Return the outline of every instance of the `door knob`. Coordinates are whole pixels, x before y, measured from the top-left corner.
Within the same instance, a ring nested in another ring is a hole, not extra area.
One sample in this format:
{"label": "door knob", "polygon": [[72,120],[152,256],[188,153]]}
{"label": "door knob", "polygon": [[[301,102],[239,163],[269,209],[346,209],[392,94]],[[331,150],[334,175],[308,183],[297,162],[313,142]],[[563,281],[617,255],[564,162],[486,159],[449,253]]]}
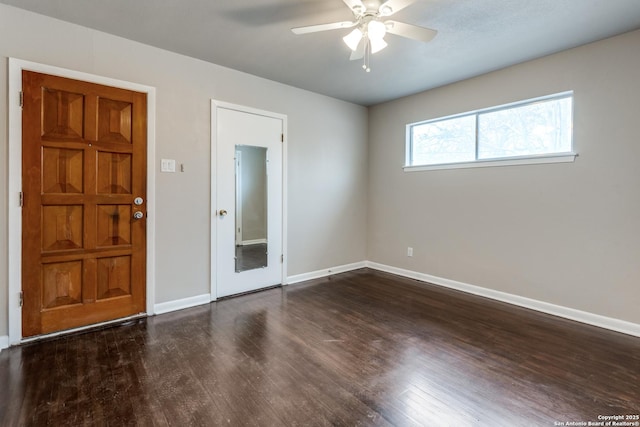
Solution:
{"label": "door knob", "polygon": [[134,219],[142,219],[144,215],[141,211],[135,211],[133,215]]}
{"label": "door knob", "polygon": [[220,217],[222,217],[226,216],[228,212],[225,210],[220,210],[219,213]]}

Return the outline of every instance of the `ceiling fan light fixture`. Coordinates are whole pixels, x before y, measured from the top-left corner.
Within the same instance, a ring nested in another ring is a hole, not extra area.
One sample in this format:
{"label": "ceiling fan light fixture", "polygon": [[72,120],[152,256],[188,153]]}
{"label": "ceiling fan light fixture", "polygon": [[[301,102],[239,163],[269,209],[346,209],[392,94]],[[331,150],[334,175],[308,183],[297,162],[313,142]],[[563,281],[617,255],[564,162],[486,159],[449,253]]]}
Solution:
{"label": "ceiling fan light fixture", "polygon": [[389,44],[383,39],[389,34],[423,42],[428,42],[436,36],[438,31],[431,29],[398,21],[386,19],[395,13],[418,0],[342,0],[354,14],[352,21],[346,21],[297,27],[290,29],[295,34],[306,34],[346,28],[353,29],[347,35],[343,36],[343,41],[351,51],[349,59],[354,60],[363,59],[363,69],[370,73],[369,61],[372,55],[386,48]]}
{"label": "ceiling fan light fixture", "polygon": [[374,40],[382,40],[385,35],[387,30],[385,24],[381,22],[376,20],[371,20],[367,25],[367,32],[369,39]]}
{"label": "ceiling fan light fixture", "polygon": [[353,30],[353,31],[343,38],[344,43],[353,51],[356,51],[357,48],[359,43],[363,36],[363,34],[360,29],[357,28]]}
{"label": "ceiling fan light fixture", "polygon": [[380,51],[386,47],[387,47],[387,43],[381,38],[373,38],[369,38],[371,50],[371,54],[374,54]]}

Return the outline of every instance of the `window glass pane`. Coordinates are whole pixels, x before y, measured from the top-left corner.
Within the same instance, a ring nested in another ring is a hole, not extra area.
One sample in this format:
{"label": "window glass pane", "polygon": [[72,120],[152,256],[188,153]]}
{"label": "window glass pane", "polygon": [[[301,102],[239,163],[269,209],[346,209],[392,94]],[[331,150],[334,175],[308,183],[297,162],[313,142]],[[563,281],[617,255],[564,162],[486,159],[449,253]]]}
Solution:
{"label": "window glass pane", "polygon": [[572,98],[567,98],[542,101],[518,107],[478,114],[478,159],[485,159],[570,152],[572,148]]}
{"label": "window glass pane", "polygon": [[474,161],[475,157],[475,117],[473,115],[411,126],[411,165],[424,165]]}

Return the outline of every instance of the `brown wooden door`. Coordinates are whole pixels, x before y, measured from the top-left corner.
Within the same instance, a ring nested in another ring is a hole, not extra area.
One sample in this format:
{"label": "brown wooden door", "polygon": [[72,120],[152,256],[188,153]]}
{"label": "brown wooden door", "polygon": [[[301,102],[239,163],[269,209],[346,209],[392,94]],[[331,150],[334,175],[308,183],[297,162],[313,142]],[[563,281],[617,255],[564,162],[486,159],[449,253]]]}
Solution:
{"label": "brown wooden door", "polygon": [[[83,326],[145,312],[146,265],[146,94],[27,71],[23,71],[23,188],[22,287],[23,291],[22,332],[25,337]],[[142,212],[143,218],[134,219],[135,212]],[[133,203],[136,197],[142,198],[142,205]]]}

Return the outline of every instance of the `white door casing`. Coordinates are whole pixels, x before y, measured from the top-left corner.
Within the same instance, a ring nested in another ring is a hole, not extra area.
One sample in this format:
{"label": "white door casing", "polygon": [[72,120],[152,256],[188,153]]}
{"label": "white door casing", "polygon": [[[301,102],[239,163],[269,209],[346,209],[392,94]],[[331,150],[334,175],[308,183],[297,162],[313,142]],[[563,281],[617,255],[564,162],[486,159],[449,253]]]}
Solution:
{"label": "white door casing", "polygon": [[236,158],[235,161],[236,167],[235,182],[237,194],[235,206],[236,212],[235,211],[236,225],[236,236],[235,240],[236,246],[241,245],[243,241],[242,224],[242,194],[240,189],[242,188],[242,162],[241,158],[243,153],[237,149],[235,153]]}

